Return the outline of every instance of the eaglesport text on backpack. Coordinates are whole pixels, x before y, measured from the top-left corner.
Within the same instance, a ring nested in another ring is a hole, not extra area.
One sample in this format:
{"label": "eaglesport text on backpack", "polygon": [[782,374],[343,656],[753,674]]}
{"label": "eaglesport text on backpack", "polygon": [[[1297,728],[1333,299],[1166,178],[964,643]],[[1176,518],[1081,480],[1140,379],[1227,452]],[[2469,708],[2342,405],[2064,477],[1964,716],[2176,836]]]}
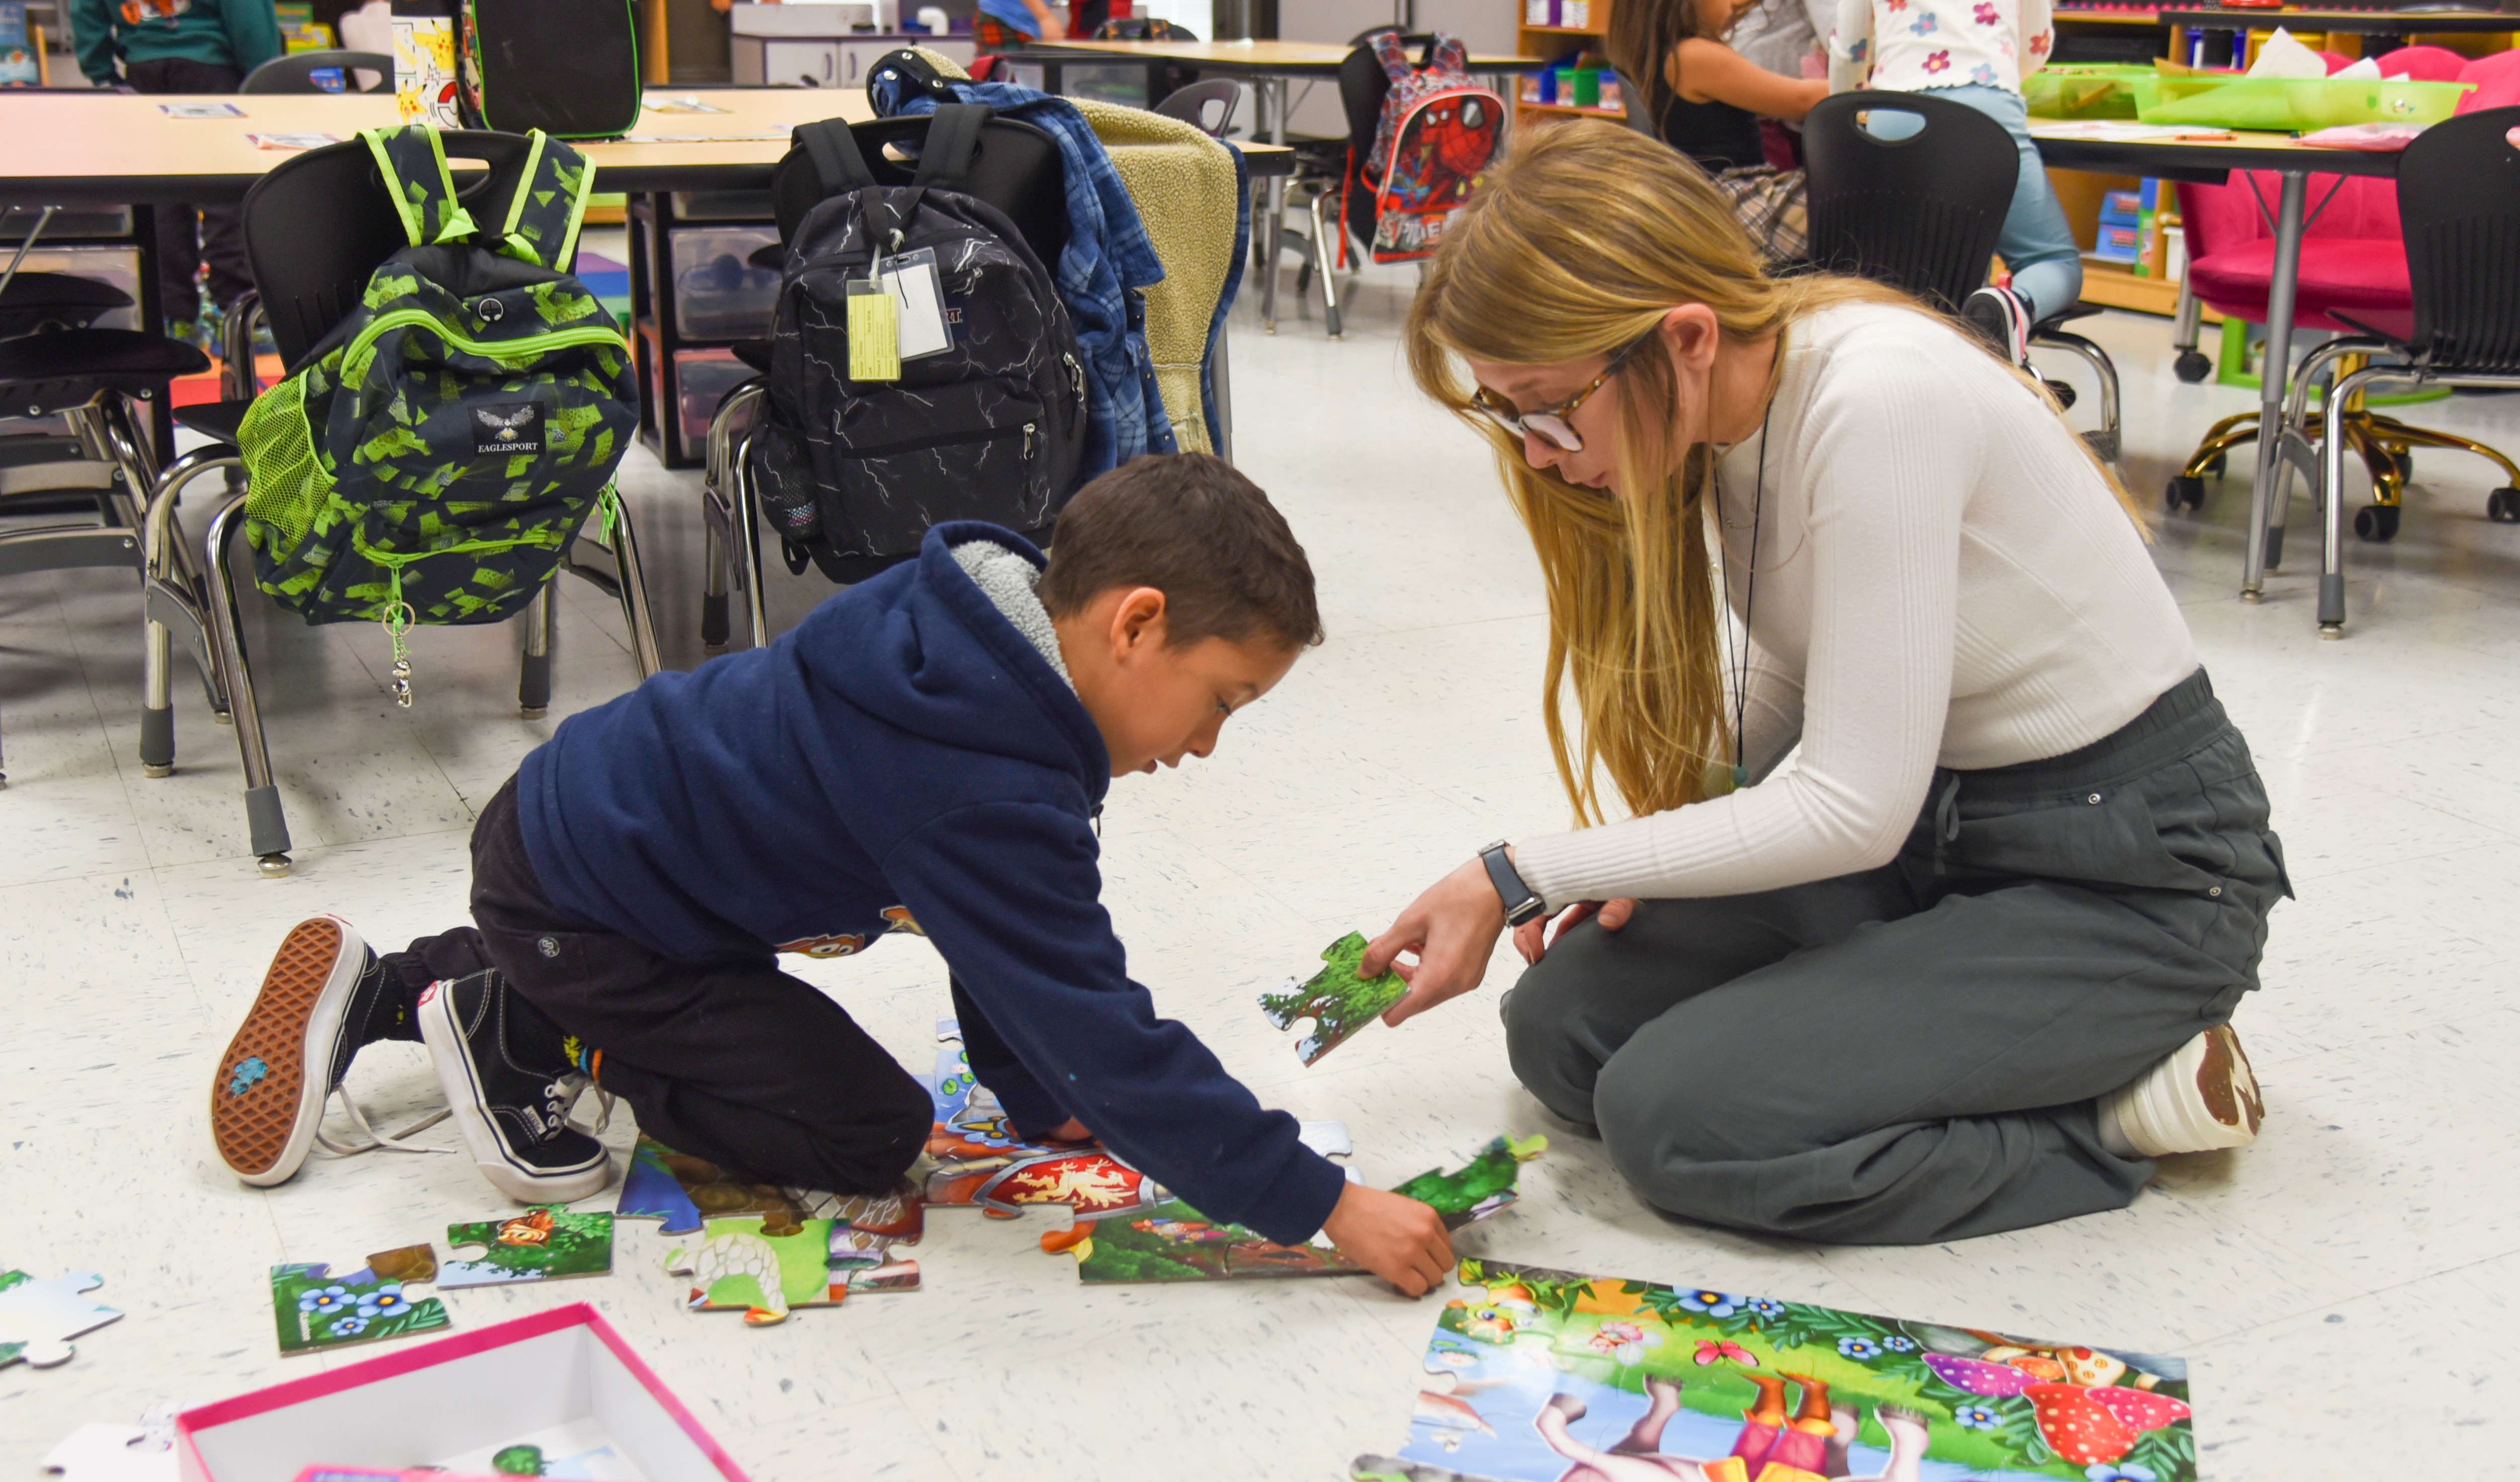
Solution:
{"label": "eaglesport text on backpack", "polygon": [[608,527],[615,507],[611,481],[637,422],[637,384],[626,341],[594,297],[567,272],[594,170],[576,152],[538,133],[514,140],[515,154],[474,195],[487,228],[457,199],[438,133],[416,126],[361,134],[394,199],[409,244],[373,272],[360,303],[283,380],[262,393],[241,422],[238,443],[248,472],[248,533],[260,588],[311,623],[380,619],[394,633],[397,700],[410,703],[402,631],[413,625],[498,621],[521,609],[553,575],[577,529],[600,509]]}

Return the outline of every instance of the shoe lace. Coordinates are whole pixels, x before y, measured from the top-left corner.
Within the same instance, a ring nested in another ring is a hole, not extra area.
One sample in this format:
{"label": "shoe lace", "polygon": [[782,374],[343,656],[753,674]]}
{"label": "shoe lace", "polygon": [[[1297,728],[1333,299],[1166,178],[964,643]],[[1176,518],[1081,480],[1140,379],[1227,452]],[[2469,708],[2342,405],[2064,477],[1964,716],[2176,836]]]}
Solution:
{"label": "shoe lace", "polygon": [[364,1111],[343,1086],[335,1086],[333,1096],[338,1098],[351,1122],[367,1140],[364,1144],[349,1145],[335,1142],[319,1125],[314,1135],[314,1142],[331,1155],[340,1157],[354,1156],[381,1149],[416,1153],[453,1153],[456,1149],[449,1146],[414,1145],[402,1141],[438,1123],[451,1116],[451,1108],[442,1108],[388,1133],[380,1133],[373,1128]]}
{"label": "shoe lace", "polygon": [[[617,1099],[583,1073],[569,1072],[556,1078],[544,1089],[547,1100],[547,1125],[563,1125],[584,1135],[600,1137],[608,1127]],[[599,1118],[592,1127],[576,1122],[571,1115],[578,1100],[589,1090],[593,1090],[599,1100]]]}

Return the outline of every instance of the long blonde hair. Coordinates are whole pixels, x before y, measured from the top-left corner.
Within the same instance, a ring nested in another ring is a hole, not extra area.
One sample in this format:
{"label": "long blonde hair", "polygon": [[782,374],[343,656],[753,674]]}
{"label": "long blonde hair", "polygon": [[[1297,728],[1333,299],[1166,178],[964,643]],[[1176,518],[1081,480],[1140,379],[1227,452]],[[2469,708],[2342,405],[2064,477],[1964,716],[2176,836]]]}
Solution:
{"label": "long blonde hair", "polygon": [[[1833,305],[1875,302],[1940,318],[1918,300],[1876,282],[1826,273],[1771,280],[1728,201],[1685,157],[1636,132],[1603,122],[1577,121],[1521,130],[1507,159],[1489,174],[1466,211],[1456,214],[1410,311],[1406,339],[1418,385],[1490,438],[1508,494],[1531,536],[1543,569],[1552,624],[1545,672],[1545,720],[1556,767],[1581,827],[1608,818],[1598,779],[1604,772],[1631,812],[1645,815],[1704,799],[1732,753],[1702,499],[1715,462],[1706,444],[1672,448],[1679,386],[1667,354],[1637,354],[1619,375],[1613,497],[1530,466],[1519,441],[1469,409],[1472,390],[1455,357],[1540,366],[1609,354],[1654,331],[1672,306],[1700,303],[1713,310],[1728,343],[1755,342]],[[1581,714],[1580,751],[1570,743],[1561,705],[1570,687]]]}

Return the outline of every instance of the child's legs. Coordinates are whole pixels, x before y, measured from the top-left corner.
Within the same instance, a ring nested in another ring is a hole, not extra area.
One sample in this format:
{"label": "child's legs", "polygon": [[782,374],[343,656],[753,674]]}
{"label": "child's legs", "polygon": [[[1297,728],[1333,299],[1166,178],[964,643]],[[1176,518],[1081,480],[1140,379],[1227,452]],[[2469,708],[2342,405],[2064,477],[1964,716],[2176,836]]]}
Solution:
{"label": "child's legs", "polygon": [[1934,95],[1971,108],[1995,119],[2013,137],[2021,160],[2012,199],[1998,240],[1998,249],[2011,275],[2011,289],[2030,302],[2034,316],[2041,319],[2066,308],[2078,299],[2083,280],[2080,249],[2048,179],[2043,159],[2027,128],[2026,105],[2019,94],[1992,86],[1973,84],[1935,91]]}
{"label": "child's legs", "polygon": [[811,986],[779,970],[775,958],[697,966],[674,963],[622,936],[567,921],[542,896],[516,827],[512,782],[485,810],[475,833],[472,910],[489,954],[511,986],[564,1032],[600,1054],[595,1082],[631,1104],[643,1131],[675,1149],[708,1159],[745,1179],[846,1192],[889,1190],[923,1145],[934,1119],[931,1096],[836,1005]]}
{"label": "child's legs", "polygon": [[1814,945],[1838,941],[1868,922],[1903,916],[1915,908],[1894,868],[1753,895],[1642,902],[1626,926],[1613,933],[1588,921],[1561,936],[1502,999],[1510,1063],[1518,1078],[1544,1105],[1570,1122],[1596,1125],[1596,1083],[1603,1068],[1640,1029],[1694,997]]}
{"label": "child's legs", "polygon": [[1657,1207],[1714,1224],[1836,1242],[1923,1243],[2002,1231],[2125,1205],[2152,1173],[2149,1161],[2120,1158],[2100,1146],[2092,1100],[2124,1085],[2226,1013],[2236,992],[2229,967],[2171,936],[2119,896],[2035,879],[1980,895],[1947,897],[1929,911],[1863,929],[1695,997],[1639,1030],[1601,1072],[1596,1100],[1606,1148],[1624,1175]]}

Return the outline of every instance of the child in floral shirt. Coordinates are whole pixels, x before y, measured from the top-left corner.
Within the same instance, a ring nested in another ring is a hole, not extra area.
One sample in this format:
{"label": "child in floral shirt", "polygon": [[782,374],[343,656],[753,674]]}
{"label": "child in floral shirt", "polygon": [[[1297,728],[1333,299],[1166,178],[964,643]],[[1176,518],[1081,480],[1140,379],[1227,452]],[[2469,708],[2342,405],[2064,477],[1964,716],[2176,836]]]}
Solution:
{"label": "child in floral shirt", "polygon": [[[1983,329],[2016,363],[2025,364],[2030,326],[2075,303],[2082,284],[2080,251],[2030,134],[2019,81],[2048,63],[2054,40],[2049,0],[1840,0],[1837,23],[1829,42],[1831,84],[1837,92],[1864,86],[1885,90],[1930,92],[1992,116],[2013,137],[2020,153],[2021,168],[1997,247],[2012,275],[2010,290],[1983,289],[1963,305],[1963,316]],[[1913,115],[1875,114],[1871,131],[1885,138],[1916,132]]]}

